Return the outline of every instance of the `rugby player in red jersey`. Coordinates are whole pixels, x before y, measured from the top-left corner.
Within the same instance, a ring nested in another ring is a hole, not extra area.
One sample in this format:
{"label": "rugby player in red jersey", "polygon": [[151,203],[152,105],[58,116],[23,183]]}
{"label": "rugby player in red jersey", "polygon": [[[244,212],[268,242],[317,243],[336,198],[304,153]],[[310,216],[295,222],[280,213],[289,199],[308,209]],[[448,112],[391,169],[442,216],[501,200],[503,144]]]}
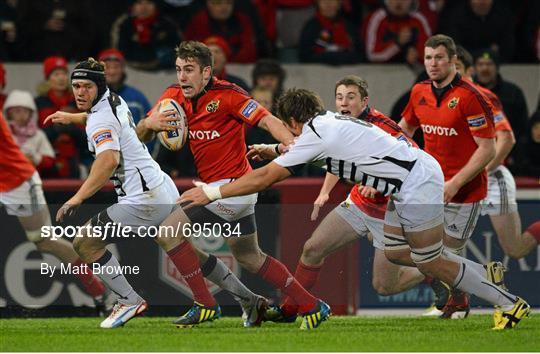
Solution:
{"label": "rugby player in red jersey", "polygon": [[[496,136],[496,155],[486,168],[488,173],[488,192],[482,208],[482,215],[489,215],[501,246],[506,255],[516,259],[524,257],[537,247],[540,242],[540,233],[535,238],[534,227],[522,234],[522,227],[520,217],[517,209],[516,194],[516,183],[511,173],[504,165],[505,160],[515,144],[515,140],[512,128],[505,114],[502,104],[497,96],[487,88],[477,85],[478,89],[487,96],[495,108],[494,117]],[[474,73],[473,59],[470,53],[461,46],[457,46],[457,53],[456,70],[465,78],[471,81]]]}
{"label": "rugby player in red jersey", "polygon": [[[176,67],[178,83],[168,87],[159,99],[171,98],[177,101],[186,112],[189,129],[189,146],[193,154],[199,178],[209,186],[219,186],[241,177],[251,170],[246,154],[244,124],[255,125],[268,131],[279,141],[286,145],[291,144],[294,138],[281,122],[239,87],[226,81],[220,80],[212,76],[212,54],[202,42],[188,41],[180,44],[177,49]],[[191,223],[210,223],[222,225],[223,236],[232,236],[229,230],[238,230],[235,237],[225,238],[235,257],[242,267],[252,273],[256,274],[294,300],[299,306],[299,312],[304,316],[317,319],[323,306],[327,306],[304,289],[281,262],[262,252],[258,245],[254,209],[257,198],[257,192],[246,196],[221,200],[206,206],[187,209],[178,208],[162,225],[177,227]],[[221,287],[235,293],[240,284],[229,284],[230,278],[223,279],[228,271],[224,264],[211,255],[198,251],[203,275]],[[148,117],[140,121],[137,127],[140,140],[147,141],[153,138],[156,132],[175,128],[167,114],[154,109]],[[247,313],[246,326],[259,324],[265,309],[265,301],[257,301]],[[195,305],[182,320],[183,324],[198,323],[205,306]],[[317,327],[320,323],[318,319],[311,328]]]}
{"label": "rugby player in red jersey", "polygon": [[[482,200],[487,196],[487,174],[485,168],[495,155],[495,131],[493,121],[493,109],[489,101],[474,84],[462,78],[455,68],[456,54],[456,47],[452,38],[444,35],[434,35],[425,42],[424,63],[429,79],[414,86],[408,103],[402,114],[400,125],[408,135],[412,136],[418,127],[422,127],[425,143],[425,151],[435,157],[441,166],[445,176],[444,199],[445,204],[444,219],[445,236],[444,243],[446,250],[459,255],[472,234],[480,213]],[[470,308],[468,295],[455,289],[444,309],[434,309],[433,313],[446,318],[459,318],[467,316]],[[502,278],[502,264],[495,262],[496,269],[492,270],[498,278]],[[502,282],[502,279],[496,279],[494,283]]]}

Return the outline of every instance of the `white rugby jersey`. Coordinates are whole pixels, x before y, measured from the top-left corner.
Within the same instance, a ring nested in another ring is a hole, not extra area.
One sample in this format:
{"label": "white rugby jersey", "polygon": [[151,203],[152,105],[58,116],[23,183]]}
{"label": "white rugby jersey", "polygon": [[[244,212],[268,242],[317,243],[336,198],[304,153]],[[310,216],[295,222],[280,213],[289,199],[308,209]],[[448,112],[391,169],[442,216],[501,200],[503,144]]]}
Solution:
{"label": "white rugby jersey", "polygon": [[120,163],[111,179],[115,187],[116,192],[119,197],[134,196],[155,188],[163,182],[163,173],[157,163],[153,160],[146,147],[138,138],[132,116],[126,103],[120,96],[107,90],[98,103],[92,107],[88,115],[86,127],[86,132],[88,139],[88,148],[95,157],[105,150],[115,150],[120,152]]}
{"label": "white rugby jersey", "polygon": [[331,112],[326,112],[316,116],[304,124],[301,134],[290,147],[288,152],[273,160],[277,164],[292,171],[296,166],[312,162],[322,162],[326,164],[328,172],[353,182],[372,187],[385,195],[389,195],[399,191],[403,182],[415,164],[419,151],[405,142],[397,139],[376,126],[361,120]]}

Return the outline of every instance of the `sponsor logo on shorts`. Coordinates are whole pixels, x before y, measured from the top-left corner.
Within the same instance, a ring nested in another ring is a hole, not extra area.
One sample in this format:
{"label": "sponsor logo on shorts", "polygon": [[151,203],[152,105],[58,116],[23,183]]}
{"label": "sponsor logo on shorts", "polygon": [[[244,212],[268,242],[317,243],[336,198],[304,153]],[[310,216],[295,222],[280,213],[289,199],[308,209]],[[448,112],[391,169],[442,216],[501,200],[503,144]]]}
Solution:
{"label": "sponsor logo on shorts", "polygon": [[222,204],[218,202],[216,205],[216,208],[221,212],[230,216],[234,216],[236,213],[234,210],[226,207]]}
{"label": "sponsor logo on shorts", "polygon": [[458,230],[457,226],[455,224],[451,224],[447,226],[447,229],[451,231],[457,232]]}
{"label": "sponsor logo on shorts", "polygon": [[250,119],[251,119],[251,115],[258,109],[259,105],[255,100],[249,100],[244,106],[242,109],[241,113],[245,118]]}
{"label": "sponsor logo on shorts", "polygon": [[421,126],[424,133],[429,134],[433,134],[441,136],[457,136],[458,134],[456,130],[454,128],[450,127],[443,127],[434,125],[422,124]]}
{"label": "sponsor logo on shorts", "polygon": [[98,147],[103,144],[110,141],[111,142],[113,141],[112,136],[111,130],[107,129],[99,131],[93,135],[93,139],[96,146],[97,147]]}

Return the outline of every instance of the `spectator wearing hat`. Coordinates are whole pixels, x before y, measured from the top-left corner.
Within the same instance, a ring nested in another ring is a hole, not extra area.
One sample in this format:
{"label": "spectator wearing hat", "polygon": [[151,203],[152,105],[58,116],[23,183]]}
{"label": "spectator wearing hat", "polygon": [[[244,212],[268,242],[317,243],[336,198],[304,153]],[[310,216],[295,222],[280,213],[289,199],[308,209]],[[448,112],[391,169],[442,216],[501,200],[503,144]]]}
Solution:
{"label": "spectator wearing hat", "polygon": [[3,110],[13,136],[20,149],[36,168],[42,177],[56,177],[55,164],[55,153],[45,133],[39,127],[37,123],[37,109],[33,98],[30,92],[19,90],[12,90],[7,98]]}
{"label": "spectator wearing hat", "polygon": [[206,7],[195,14],[191,21],[186,28],[185,35],[186,39],[190,40],[203,41],[207,38],[213,36],[220,36],[224,38],[228,44],[231,50],[231,54],[228,60],[234,63],[248,63],[255,62],[258,56],[257,49],[257,36],[256,36],[253,23],[249,16],[234,9],[234,0],[206,0]]}
{"label": "spectator wearing hat", "polygon": [[114,92],[123,98],[126,102],[132,114],[135,123],[136,125],[141,118],[145,117],[146,113],[151,110],[151,105],[143,93],[134,87],[126,84],[127,75],[125,71],[125,59],[122,52],[114,48],[108,48],[99,53],[98,60],[106,63],[105,72],[107,85],[112,92]]}
{"label": "spectator wearing hat", "polygon": [[74,112],[78,112],[71,89],[68,74],[68,68],[66,59],[62,57],[55,56],[46,58],[43,64],[43,71],[46,82],[38,88],[39,95],[35,100],[38,112],[38,126],[43,129],[55,149],[57,160],[62,162],[57,167],[59,171],[59,177],[64,178],[78,178],[83,177],[86,173],[85,165],[90,164],[91,158],[86,146],[86,135],[83,127],[71,125],[56,125],[48,124],[44,127],[43,123],[47,116],[57,111]]}
{"label": "spectator wearing hat", "polygon": [[316,0],[317,11],[314,17],[309,20],[304,26],[300,35],[299,52],[299,57],[301,62],[322,63],[336,65],[357,63],[361,61],[362,55],[361,44],[355,29],[351,23],[343,17],[341,12],[342,0]]}
{"label": "spectator wearing hat", "polygon": [[0,112],[3,108],[7,95],[3,92],[6,85],[6,72],[4,67],[2,63],[0,61]]}
{"label": "spectator wearing hat", "polygon": [[252,72],[252,88],[261,88],[268,89],[272,92],[274,108],[277,101],[281,95],[284,89],[283,85],[286,77],[286,73],[280,63],[272,59],[261,59],[256,62]]}
{"label": "spectator wearing hat", "polygon": [[475,60],[475,72],[474,81],[479,84],[489,89],[498,96],[504,108],[504,110],[513,129],[518,143],[521,137],[525,134],[528,124],[528,109],[523,91],[515,84],[503,79],[499,71],[500,61],[498,53],[489,48],[476,53]]}
{"label": "spectator wearing hat", "polygon": [[112,47],[119,49],[124,55],[126,60],[129,65],[142,70],[153,70],[169,68],[173,65],[175,59],[174,48],[180,41],[181,37],[179,28],[174,21],[159,11],[157,0],[135,0],[132,5],[129,12],[122,15],[116,20],[111,30],[111,39]]}
{"label": "spectator wearing hat", "polygon": [[205,39],[204,42],[208,47],[212,53],[214,65],[213,66],[213,74],[219,79],[228,81],[237,85],[244,89],[244,90],[249,91],[249,88],[246,82],[241,78],[237,76],[226,73],[226,66],[228,59],[231,55],[231,51],[230,47],[223,37],[219,36],[212,36]]}
{"label": "spectator wearing hat", "polygon": [[439,31],[452,37],[456,43],[460,43],[465,48],[472,53],[485,48],[489,48],[499,53],[504,62],[508,62],[513,58],[515,46],[514,30],[515,26],[511,13],[511,9],[506,7],[501,1],[487,0],[468,0],[463,2],[447,15],[440,18]]}
{"label": "spectator wearing hat", "polygon": [[60,56],[52,56],[46,58],[43,63],[43,72],[46,83],[38,88],[39,95],[36,100],[39,118],[39,126],[43,128],[43,122],[47,116],[59,110],[70,112],[77,112],[73,95],[70,88],[70,84],[68,74],[68,65],[66,59]]}

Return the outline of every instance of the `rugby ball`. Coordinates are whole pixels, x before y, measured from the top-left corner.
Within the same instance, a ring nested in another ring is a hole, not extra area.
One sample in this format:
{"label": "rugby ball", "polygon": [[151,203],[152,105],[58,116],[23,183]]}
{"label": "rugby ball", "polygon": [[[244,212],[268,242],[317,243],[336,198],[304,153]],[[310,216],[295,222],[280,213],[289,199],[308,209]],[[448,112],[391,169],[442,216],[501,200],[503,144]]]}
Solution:
{"label": "rugby ball", "polygon": [[175,100],[167,98],[161,101],[158,106],[158,112],[173,111],[178,120],[170,122],[178,127],[176,130],[170,131],[162,131],[157,134],[160,143],[169,150],[173,151],[177,151],[181,149],[187,140],[188,132],[187,117],[182,107]]}

